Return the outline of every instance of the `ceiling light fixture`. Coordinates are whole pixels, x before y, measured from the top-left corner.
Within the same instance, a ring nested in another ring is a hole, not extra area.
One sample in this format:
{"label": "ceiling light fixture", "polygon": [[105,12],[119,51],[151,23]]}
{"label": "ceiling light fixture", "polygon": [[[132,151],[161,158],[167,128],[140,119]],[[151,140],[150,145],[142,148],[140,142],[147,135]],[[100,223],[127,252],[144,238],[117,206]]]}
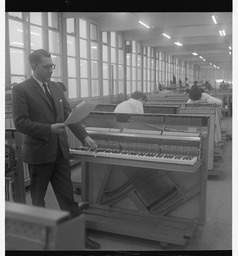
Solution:
{"label": "ceiling light fixture", "polygon": [[184,45],[179,42],[174,42],[174,44],[176,44],[178,46],[182,46]]}
{"label": "ceiling light fixture", "polygon": [[200,55],[199,58],[203,59],[202,55],[201,57]]}
{"label": "ceiling light fixture", "polygon": [[229,51],[230,56],[231,55],[231,51]]}
{"label": "ceiling light fixture", "polygon": [[221,36],[226,36],[225,30],[219,30],[220,37]]}
{"label": "ceiling light fixture", "polygon": [[217,24],[217,21],[215,16],[213,15],[212,14],[212,18],[215,24]]}
{"label": "ceiling light fixture", "polygon": [[162,35],[170,39],[172,38],[168,35],[164,33]]}
{"label": "ceiling light fixture", "polygon": [[191,53],[195,56],[199,55],[195,52]]}
{"label": "ceiling light fixture", "polygon": [[232,50],[231,46],[229,46],[229,49]]}
{"label": "ceiling light fixture", "polygon": [[138,22],[144,26],[148,28],[150,28],[148,25],[143,22],[139,20]]}
{"label": "ceiling light fixture", "polygon": [[212,63],[208,63],[211,65],[212,65]]}

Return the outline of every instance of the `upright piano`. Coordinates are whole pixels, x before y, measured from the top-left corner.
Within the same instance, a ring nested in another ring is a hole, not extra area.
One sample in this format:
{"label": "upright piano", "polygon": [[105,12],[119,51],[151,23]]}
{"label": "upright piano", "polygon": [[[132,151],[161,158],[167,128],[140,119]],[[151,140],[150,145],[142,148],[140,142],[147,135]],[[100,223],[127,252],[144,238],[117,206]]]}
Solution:
{"label": "upright piano", "polygon": [[[182,125],[177,125],[178,130],[172,129],[171,120],[164,124],[166,117],[168,120],[168,115],[155,115],[123,114],[119,115],[110,112],[106,118],[104,113],[92,113],[83,122],[89,134],[97,142],[97,149],[93,150],[83,145],[71,148],[70,152],[73,158],[81,160],[82,182],[82,201],[87,202],[83,210],[86,220],[86,228],[158,241],[162,244],[170,244],[185,245],[193,236],[199,225],[204,225],[206,217],[207,152],[207,134],[209,122],[209,116],[196,117],[189,130],[182,130]],[[181,120],[186,124],[186,118],[193,118],[188,115],[180,115]],[[94,126],[93,124],[92,115],[94,115]],[[170,118],[177,118],[170,114]],[[103,118],[104,122],[98,122]]]}

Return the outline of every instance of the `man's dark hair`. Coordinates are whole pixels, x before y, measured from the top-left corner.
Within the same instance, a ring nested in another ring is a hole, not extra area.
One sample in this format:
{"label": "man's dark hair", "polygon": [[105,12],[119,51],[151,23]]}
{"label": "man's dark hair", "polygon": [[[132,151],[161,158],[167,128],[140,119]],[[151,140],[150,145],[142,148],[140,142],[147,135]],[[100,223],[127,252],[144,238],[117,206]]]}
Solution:
{"label": "man's dark hair", "polygon": [[190,90],[189,93],[189,98],[194,101],[196,100],[200,100],[201,98],[202,92],[200,88],[196,85],[193,85]]}
{"label": "man's dark hair", "polygon": [[137,91],[136,91],[131,94],[131,98],[136,99],[137,100],[141,98],[143,101],[147,102],[147,95],[145,93]]}
{"label": "man's dark hair", "polygon": [[43,49],[40,49],[33,51],[29,56],[28,58],[29,62],[32,66],[32,64],[37,64],[41,62],[41,60],[42,56],[47,57],[51,57],[51,54],[45,50]]}

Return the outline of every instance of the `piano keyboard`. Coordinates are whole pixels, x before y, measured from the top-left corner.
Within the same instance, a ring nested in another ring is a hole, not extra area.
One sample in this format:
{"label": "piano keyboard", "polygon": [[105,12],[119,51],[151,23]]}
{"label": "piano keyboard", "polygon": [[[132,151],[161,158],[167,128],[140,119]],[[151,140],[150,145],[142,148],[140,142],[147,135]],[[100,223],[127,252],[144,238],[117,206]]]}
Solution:
{"label": "piano keyboard", "polygon": [[96,150],[91,149],[87,147],[78,147],[76,148],[72,148],[70,149],[70,153],[87,156],[101,157],[114,158],[125,159],[143,161],[148,161],[162,163],[176,164],[189,165],[194,166],[198,159],[197,156],[187,156],[174,154],[162,153],[139,152],[111,149],[101,149],[99,148]]}

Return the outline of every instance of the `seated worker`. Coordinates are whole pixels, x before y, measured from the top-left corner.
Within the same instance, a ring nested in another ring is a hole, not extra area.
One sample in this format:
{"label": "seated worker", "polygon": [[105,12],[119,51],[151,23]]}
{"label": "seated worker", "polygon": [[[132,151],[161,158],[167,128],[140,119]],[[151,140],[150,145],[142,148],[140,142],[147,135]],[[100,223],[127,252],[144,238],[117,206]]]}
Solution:
{"label": "seated worker", "polygon": [[197,85],[193,85],[190,90],[189,93],[189,101],[188,99],[187,103],[208,103],[213,104],[222,105],[222,101],[220,99],[213,97],[210,95],[202,91]]}
{"label": "seated worker", "polygon": [[147,95],[142,92],[136,91],[132,93],[131,98],[118,104],[114,111],[116,113],[131,113],[135,114],[140,113],[138,114],[143,114],[144,112],[143,104],[147,101]]}

